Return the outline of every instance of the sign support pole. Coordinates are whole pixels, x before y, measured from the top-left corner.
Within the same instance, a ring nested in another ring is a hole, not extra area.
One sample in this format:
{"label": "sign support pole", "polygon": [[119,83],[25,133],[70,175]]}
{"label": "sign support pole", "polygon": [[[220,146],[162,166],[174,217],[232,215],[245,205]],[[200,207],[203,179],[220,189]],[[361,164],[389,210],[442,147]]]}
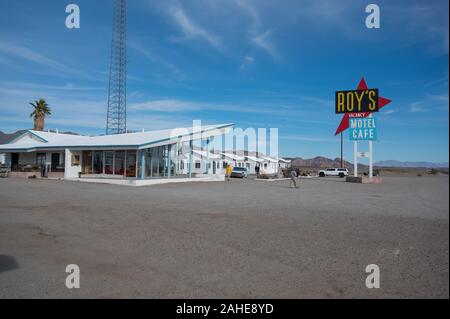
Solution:
{"label": "sign support pole", "polygon": [[340,164],[341,168],[344,168],[343,163],[343,134],[341,131],[341,151],[340,149],[341,153],[341,157],[340,160],[341,164],[341,166]]}
{"label": "sign support pole", "polygon": [[369,142],[369,178],[372,179],[373,175],[373,142],[371,139]]}
{"label": "sign support pole", "polygon": [[357,162],[358,154],[357,141],[354,141],[354,177],[357,177],[358,175],[358,166]]}

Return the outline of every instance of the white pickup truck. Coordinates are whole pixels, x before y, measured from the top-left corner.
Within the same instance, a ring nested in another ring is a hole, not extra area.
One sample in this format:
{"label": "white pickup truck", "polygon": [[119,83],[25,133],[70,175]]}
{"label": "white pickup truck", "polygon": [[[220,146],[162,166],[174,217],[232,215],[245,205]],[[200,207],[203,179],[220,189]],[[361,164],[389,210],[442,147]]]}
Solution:
{"label": "white pickup truck", "polygon": [[320,170],[317,174],[321,177],[330,176],[338,176],[342,178],[346,176],[348,176],[348,169],[344,168],[326,168],[328,169]]}

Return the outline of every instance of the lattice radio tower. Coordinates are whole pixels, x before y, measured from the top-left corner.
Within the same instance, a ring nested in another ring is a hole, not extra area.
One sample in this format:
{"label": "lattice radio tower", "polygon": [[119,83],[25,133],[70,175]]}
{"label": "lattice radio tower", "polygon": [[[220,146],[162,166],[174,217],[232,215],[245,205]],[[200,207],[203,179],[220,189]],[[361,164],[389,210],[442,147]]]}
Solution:
{"label": "lattice radio tower", "polygon": [[125,0],[113,0],[114,2],[112,26],[112,36],[110,56],[109,84],[108,95],[107,123],[106,128],[106,135],[126,133],[126,4]]}

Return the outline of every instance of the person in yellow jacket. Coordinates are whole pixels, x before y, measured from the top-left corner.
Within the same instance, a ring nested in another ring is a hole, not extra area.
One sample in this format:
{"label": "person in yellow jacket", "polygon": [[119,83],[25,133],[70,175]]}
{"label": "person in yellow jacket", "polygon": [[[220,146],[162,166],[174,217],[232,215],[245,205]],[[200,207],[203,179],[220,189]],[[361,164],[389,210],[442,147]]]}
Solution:
{"label": "person in yellow jacket", "polygon": [[230,181],[230,178],[232,170],[232,166],[229,164],[227,164],[226,171],[226,177],[227,181]]}

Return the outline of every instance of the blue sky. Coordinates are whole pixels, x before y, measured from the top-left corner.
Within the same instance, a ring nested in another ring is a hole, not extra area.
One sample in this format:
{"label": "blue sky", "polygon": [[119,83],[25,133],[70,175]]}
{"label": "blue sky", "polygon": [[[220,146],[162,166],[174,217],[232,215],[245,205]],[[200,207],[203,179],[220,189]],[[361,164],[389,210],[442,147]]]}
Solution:
{"label": "blue sky", "polygon": [[[440,162],[448,162],[448,110],[448,1],[362,1],[358,0],[252,1],[238,0],[156,1],[132,0],[127,5],[128,77],[128,128],[134,130],[149,130],[191,125],[193,119],[200,119],[204,124],[232,122],[243,128],[279,128],[279,155],[310,157],[320,155],[334,158],[339,156],[339,138],[333,136],[342,116],[334,115],[334,91],[355,89],[361,77],[365,77],[369,87],[380,88],[380,95],[394,101],[378,114],[378,140],[374,146],[375,160],[424,160]],[[29,101],[45,97],[54,113],[47,121],[47,127],[99,135],[105,131],[109,54],[111,31],[112,1],[0,0],[0,130],[8,132],[31,127]],[[364,23],[366,16],[365,5],[376,2],[381,8],[381,29],[367,29]],[[70,3],[78,4],[81,11],[81,29],[67,29],[65,7]],[[352,147],[345,133],[345,158],[352,159]]]}

